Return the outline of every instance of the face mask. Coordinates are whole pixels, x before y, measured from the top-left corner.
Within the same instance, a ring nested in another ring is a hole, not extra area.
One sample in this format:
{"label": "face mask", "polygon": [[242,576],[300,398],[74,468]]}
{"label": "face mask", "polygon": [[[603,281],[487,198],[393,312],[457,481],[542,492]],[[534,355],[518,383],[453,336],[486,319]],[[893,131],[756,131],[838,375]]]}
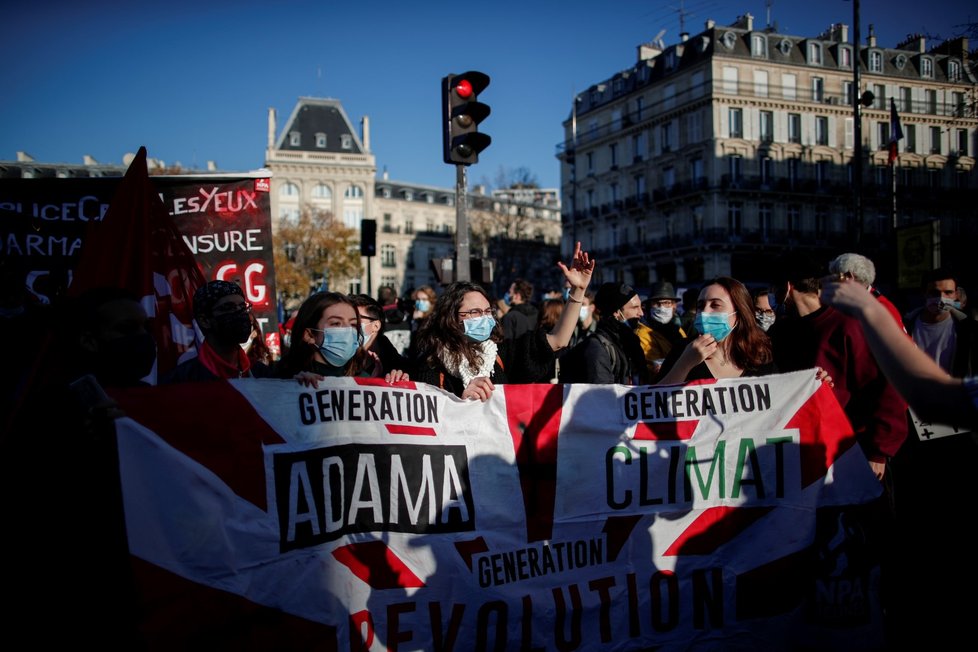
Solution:
{"label": "face mask", "polygon": [[322,331],[324,335],[323,342],[319,347],[319,351],[329,364],[335,367],[340,367],[346,364],[356,352],[359,345],[358,331],[352,327],[332,327]]}
{"label": "face mask", "polygon": [[948,299],[941,296],[940,301],[940,309],[944,311],[948,311],[952,308],[956,309],[960,309],[960,301]]}
{"label": "face mask", "polygon": [[488,339],[496,323],[493,317],[489,316],[484,316],[476,318],[463,320],[463,327],[466,336],[477,342],[482,342]]}
{"label": "face mask", "polygon": [[150,333],[134,333],[122,337],[100,342],[97,362],[98,366],[97,378],[106,385],[130,386],[136,384],[151,372],[156,359],[156,344]]}
{"label": "face mask", "polygon": [[664,324],[669,323],[673,317],[674,312],[672,308],[662,307],[653,307],[650,313],[651,318],[657,322]]}
{"label": "face mask", "polygon": [[701,334],[708,334],[714,337],[717,342],[721,342],[730,333],[732,329],[729,323],[729,316],[736,313],[706,313],[698,311],[694,322],[695,330]]}
{"label": "face mask", "polygon": [[504,294],[503,299],[504,303],[508,306],[511,305],[511,295],[508,291]]}
{"label": "face mask", "polygon": [[374,335],[367,333],[365,324],[361,324],[360,329],[360,335],[362,343],[361,346],[362,348],[367,349],[371,340]]}
{"label": "face mask", "polygon": [[245,312],[228,315],[222,315],[214,318],[214,329],[217,335],[223,340],[240,344],[249,340],[252,330],[252,326],[250,315]]}
{"label": "face mask", "polygon": [[426,312],[430,310],[431,305],[428,299],[417,299],[415,302],[415,309],[421,312]]}
{"label": "face mask", "polygon": [[758,323],[762,330],[767,331],[770,327],[774,323],[776,318],[774,314],[768,313],[762,313],[758,311],[755,313],[755,317]]}
{"label": "face mask", "polygon": [[583,322],[587,320],[589,313],[589,306],[581,306],[579,310],[579,321]]}
{"label": "face mask", "polygon": [[623,320],[623,323],[627,325],[631,330],[637,328],[640,322],[640,318],[630,318],[632,319]]}

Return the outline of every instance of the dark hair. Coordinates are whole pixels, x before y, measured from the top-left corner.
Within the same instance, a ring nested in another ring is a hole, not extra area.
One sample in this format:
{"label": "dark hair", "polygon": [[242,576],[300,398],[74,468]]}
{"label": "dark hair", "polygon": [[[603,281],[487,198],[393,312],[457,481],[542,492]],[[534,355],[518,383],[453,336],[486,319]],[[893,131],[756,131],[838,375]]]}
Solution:
{"label": "dark hair", "polygon": [[785,286],[789,281],[796,291],[809,294],[821,291],[821,277],[826,275],[828,267],[826,264],[819,264],[811,255],[801,252],[779,255],[773,270],[774,276],[778,286]]}
{"label": "dark hair", "polygon": [[379,302],[368,295],[364,294],[349,295],[351,300],[356,307],[362,307],[370,318],[381,321],[382,330],[385,323],[385,312]]}
{"label": "dark hair", "polygon": [[772,361],[773,357],[770,340],[766,333],[758,326],[754,314],[755,310],[751,294],[741,282],[730,277],[721,276],[710,280],[701,285],[701,290],[715,284],[724,288],[730,296],[737,319],[730,336],[730,358],[742,369],[756,369]]}
{"label": "dark hair", "polygon": [[[472,367],[477,367],[481,352],[476,342],[467,337],[458,314],[465,295],[470,292],[477,292],[483,296],[491,308],[492,304],[486,292],[479,284],[459,280],[449,285],[437,299],[432,310],[419,329],[417,336],[417,348],[421,355],[420,359],[435,367],[442,366],[440,354],[446,354],[449,359],[460,361],[464,358]],[[494,328],[490,339],[498,343],[503,338],[498,323]]]}
{"label": "dark hair", "polygon": [[378,300],[383,306],[392,305],[397,301],[398,297],[393,287],[388,285],[383,285],[378,288]]}
{"label": "dark hair", "polygon": [[[307,371],[317,351],[316,347],[305,341],[303,336],[306,329],[315,329],[325,310],[331,306],[340,303],[349,305],[354,311],[357,321],[356,327],[359,333],[360,320],[359,312],[351,299],[343,294],[335,292],[318,292],[307,298],[300,307],[291,330],[292,334],[290,348],[281,361],[276,376],[290,378],[301,371]],[[359,348],[347,365],[346,376],[356,376],[363,367],[367,354]]]}
{"label": "dark hair", "polygon": [[531,301],[534,290],[533,284],[526,280],[521,278],[516,278],[512,283],[514,290],[520,294],[523,302],[530,303]]}
{"label": "dark hair", "polygon": [[922,280],[922,286],[925,291],[928,286],[943,280],[951,280],[955,282],[955,288],[958,284],[958,277],[948,269],[944,268],[938,268],[924,273]]}
{"label": "dark hair", "polygon": [[764,286],[760,287],[757,287],[750,291],[751,300],[755,300],[762,296],[766,296],[772,292],[772,288],[769,286]]}

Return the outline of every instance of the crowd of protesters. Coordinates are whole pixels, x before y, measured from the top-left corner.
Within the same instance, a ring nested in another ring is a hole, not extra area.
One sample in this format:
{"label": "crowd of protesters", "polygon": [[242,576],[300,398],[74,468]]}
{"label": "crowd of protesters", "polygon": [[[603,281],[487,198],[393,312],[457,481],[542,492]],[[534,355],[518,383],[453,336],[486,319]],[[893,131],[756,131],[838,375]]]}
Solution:
{"label": "crowd of protesters", "polygon": [[[476,283],[456,282],[440,290],[422,285],[401,298],[392,287],[380,287],[377,298],[322,291],[308,297],[288,321],[281,360],[272,360],[242,289],[235,283],[213,280],[197,290],[191,307],[204,340],[197,353],[160,377],[160,385],[232,378],[288,378],[313,387],[328,376],[381,377],[392,383],[408,379],[441,387],[463,400],[488,400],[499,383],[671,384],[818,369],[850,420],[858,442],[884,491],[877,535],[886,541],[882,562],[889,577],[889,620],[922,613],[935,624],[967,617],[950,585],[976,580],[973,568],[958,566],[970,557],[972,535],[958,524],[973,512],[978,493],[970,478],[978,464],[978,437],[970,433],[921,442],[920,424],[941,423],[978,432],[978,322],[954,273],[936,269],[925,277],[919,304],[901,311],[879,291],[873,261],[849,252],[821,262],[794,255],[773,267],[767,283],[748,286],[731,277],[712,278],[679,294],[670,280],[661,280],[645,295],[623,282],[609,282],[590,287],[596,263],[578,243],[569,264],[557,263],[562,289],[538,293],[529,280],[515,277],[502,298]],[[85,294],[54,310],[55,326],[29,333],[28,340],[56,352],[59,373],[42,379],[40,386],[51,393],[10,399],[36,370],[24,363],[5,375],[4,425],[9,436],[29,420],[64,433],[93,429],[113,408],[103,388],[143,385],[156,360],[147,314],[136,297],[105,287]],[[934,536],[949,554],[930,558],[928,573],[901,573],[901,564]],[[3,312],[3,331],[12,337],[18,328],[42,326],[36,315]],[[52,400],[65,408],[54,414],[43,410]]]}

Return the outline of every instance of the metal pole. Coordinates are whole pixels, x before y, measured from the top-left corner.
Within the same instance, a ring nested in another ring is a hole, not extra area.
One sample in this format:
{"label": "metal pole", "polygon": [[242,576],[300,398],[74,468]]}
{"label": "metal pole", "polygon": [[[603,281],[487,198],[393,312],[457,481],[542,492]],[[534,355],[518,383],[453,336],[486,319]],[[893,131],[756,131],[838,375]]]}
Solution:
{"label": "metal pole", "polygon": [[897,202],[897,186],[896,159],[895,157],[891,164],[891,183],[892,205],[892,227],[895,233],[898,225]]}
{"label": "metal pole", "polygon": [[367,282],[367,290],[366,294],[369,296],[373,296],[372,287],[371,272],[371,268],[372,256],[367,256],[367,276],[366,274]]}
{"label": "metal pole", "polygon": [[863,171],[862,158],[862,136],[860,106],[861,91],[860,82],[860,64],[861,60],[860,45],[859,0],[853,0],[853,81],[852,104],[854,120],[853,186],[854,190],[854,217],[855,227],[854,242],[859,245],[863,228],[862,199],[862,175]]}
{"label": "metal pole", "polygon": [[471,281],[470,264],[470,248],[469,231],[467,217],[467,181],[465,165],[456,165],[457,176],[456,181],[456,246],[455,281]]}

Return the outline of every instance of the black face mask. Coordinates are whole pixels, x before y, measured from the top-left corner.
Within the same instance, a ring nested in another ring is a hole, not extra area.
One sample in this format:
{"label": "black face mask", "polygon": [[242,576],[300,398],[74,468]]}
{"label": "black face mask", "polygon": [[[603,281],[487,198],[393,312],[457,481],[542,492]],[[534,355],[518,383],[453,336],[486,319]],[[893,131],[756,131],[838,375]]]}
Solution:
{"label": "black face mask", "polygon": [[138,385],[141,379],[150,373],[156,360],[157,353],[155,342],[151,334],[144,332],[126,335],[115,339],[99,342],[96,376],[101,383],[108,386],[129,386]]}
{"label": "black face mask", "polygon": [[234,342],[240,344],[246,342],[250,337],[252,330],[250,315],[246,312],[224,315],[214,317],[214,330],[219,337],[227,342]]}

